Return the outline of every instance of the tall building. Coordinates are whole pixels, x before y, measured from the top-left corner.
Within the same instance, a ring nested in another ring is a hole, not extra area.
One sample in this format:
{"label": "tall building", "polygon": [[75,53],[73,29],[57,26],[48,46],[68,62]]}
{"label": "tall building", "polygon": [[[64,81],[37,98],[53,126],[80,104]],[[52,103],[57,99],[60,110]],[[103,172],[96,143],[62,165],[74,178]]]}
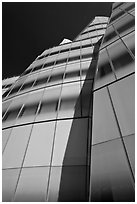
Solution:
{"label": "tall building", "polygon": [[102,202],[109,201],[129,201],[134,201],[134,94],[134,22],[134,2],[129,3],[114,3],[113,5],[111,17],[97,17],[91,21],[81,33],[71,42],[70,40],[64,41],[58,46],[46,50],[34,61],[8,90],[3,95],[3,201],[27,202],[54,201],[98,201]]}

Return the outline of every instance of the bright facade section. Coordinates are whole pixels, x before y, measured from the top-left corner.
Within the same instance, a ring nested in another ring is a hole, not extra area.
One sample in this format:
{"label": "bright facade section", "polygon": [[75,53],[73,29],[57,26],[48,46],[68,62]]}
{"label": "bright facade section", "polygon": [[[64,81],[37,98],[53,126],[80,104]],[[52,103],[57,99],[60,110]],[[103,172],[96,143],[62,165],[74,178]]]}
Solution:
{"label": "bright facade section", "polygon": [[3,185],[3,201],[8,202],[12,201],[19,202],[68,201],[102,201],[134,201],[134,90],[134,10],[134,3],[114,3],[111,18],[103,17],[97,17],[71,42],[64,43],[44,51],[25,71],[12,86],[3,94]]}
{"label": "bright facade section", "polygon": [[134,156],[135,140],[135,90],[135,67],[134,63],[135,55],[135,23],[134,8],[135,6],[133,2],[129,3],[119,3],[121,2],[113,4],[112,12],[108,26],[105,34],[104,39],[99,51],[99,56],[95,79],[93,95],[93,110],[92,133],[91,163],[91,201],[112,201],[121,202],[134,201],[134,186],[135,160]]}

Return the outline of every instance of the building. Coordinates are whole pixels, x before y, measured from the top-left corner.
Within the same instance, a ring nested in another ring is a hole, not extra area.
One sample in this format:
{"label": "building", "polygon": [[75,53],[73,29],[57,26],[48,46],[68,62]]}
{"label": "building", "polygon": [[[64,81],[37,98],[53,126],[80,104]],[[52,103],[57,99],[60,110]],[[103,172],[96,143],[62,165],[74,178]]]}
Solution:
{"label": "building", "polygon": [[87,26],[72,42],[62,43],[58,46],[45,50],[25,71],[12,86],[3,95],[3,201],[27,202],[54,201],[99,201],[103,202],[108,201],[134,201],[134,94],[134,21],[134,3],[114,3],[110,20],[106,17],[97,17],[90,22]]}
{"label": "building", "polygon": [[2,94],[3,94],[7,91],[9,90],[7,89],[11,88],[9,87],[13,85],[18,78],[18,76],[14,77],[13,77],[5,79],[2,81]]}

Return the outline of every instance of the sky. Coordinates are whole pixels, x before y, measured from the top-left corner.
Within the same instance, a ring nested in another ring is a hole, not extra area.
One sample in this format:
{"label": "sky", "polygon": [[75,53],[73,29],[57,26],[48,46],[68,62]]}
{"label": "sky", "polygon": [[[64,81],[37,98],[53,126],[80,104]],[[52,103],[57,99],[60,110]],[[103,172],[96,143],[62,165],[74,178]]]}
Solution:
{"label": "sky", "polygon": [[2,79],[20,75],[36,58],[39,55],[45,50],[54,46],[59,45],[61,41],[65,38],[72,40],[77,36],[92,19],[96,16],[110,16],[111,12],[112,2],[38,2],[3,2],[2,5]]}

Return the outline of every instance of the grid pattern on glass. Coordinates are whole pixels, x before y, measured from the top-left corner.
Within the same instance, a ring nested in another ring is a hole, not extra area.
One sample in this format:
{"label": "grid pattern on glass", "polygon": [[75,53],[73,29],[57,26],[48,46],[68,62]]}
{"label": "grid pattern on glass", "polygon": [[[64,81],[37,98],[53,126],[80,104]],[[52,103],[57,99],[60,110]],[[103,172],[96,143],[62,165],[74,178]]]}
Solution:
{"label": "grid pattern on glass", "polygon": [[26,125],[28,126],[23,126],[14,128],[11,133],[10,137],[3,154],[3,166],[2,164],[3,169],[12,168],[16,168],[21,167],[23,159],[25,152],[25,151],[29,137],[31,129],[31,125]]}
{"label": "grid pattern on glass", "polygon": [[14,201],[17,202],[39,202],[37,201],[42,202],[46,201],[46,192],[48,181],[49,167],[39,167],[35,168],[24,168],[22,169],[19,181],[15,195]]}
{"label": "grid pattern on glass", "polygon": [[91,202],[124,202],[128,201],[133,203],[135,198],[134,193],[134,184],[133,184],[131,175],[126,156],[122,143],[120,139],[116,139],[111,141],[96,145],[92,147],[92,155],[91,163],[92,161],[91,178]]}
{"label": "grid pattern on glass", "polygon": [[126,47],[123,43],[121,39],[112,44],[108,46],[108,52],[111,60],[114,67],[117,78],[121,78],[122,77],[133,72],[134,72],[134,61],[132,57],[129,53]]}
{"label": "grid pattern on glass", "polygon": [[55,122],[53,121],[54,122],[39,123],[34,125],[32,130],[30,140],[27,151],[23,167],[40,166],[48,166],[50,165],[51,157],[51,152],[53,143],[53,139],[55,126]]}

